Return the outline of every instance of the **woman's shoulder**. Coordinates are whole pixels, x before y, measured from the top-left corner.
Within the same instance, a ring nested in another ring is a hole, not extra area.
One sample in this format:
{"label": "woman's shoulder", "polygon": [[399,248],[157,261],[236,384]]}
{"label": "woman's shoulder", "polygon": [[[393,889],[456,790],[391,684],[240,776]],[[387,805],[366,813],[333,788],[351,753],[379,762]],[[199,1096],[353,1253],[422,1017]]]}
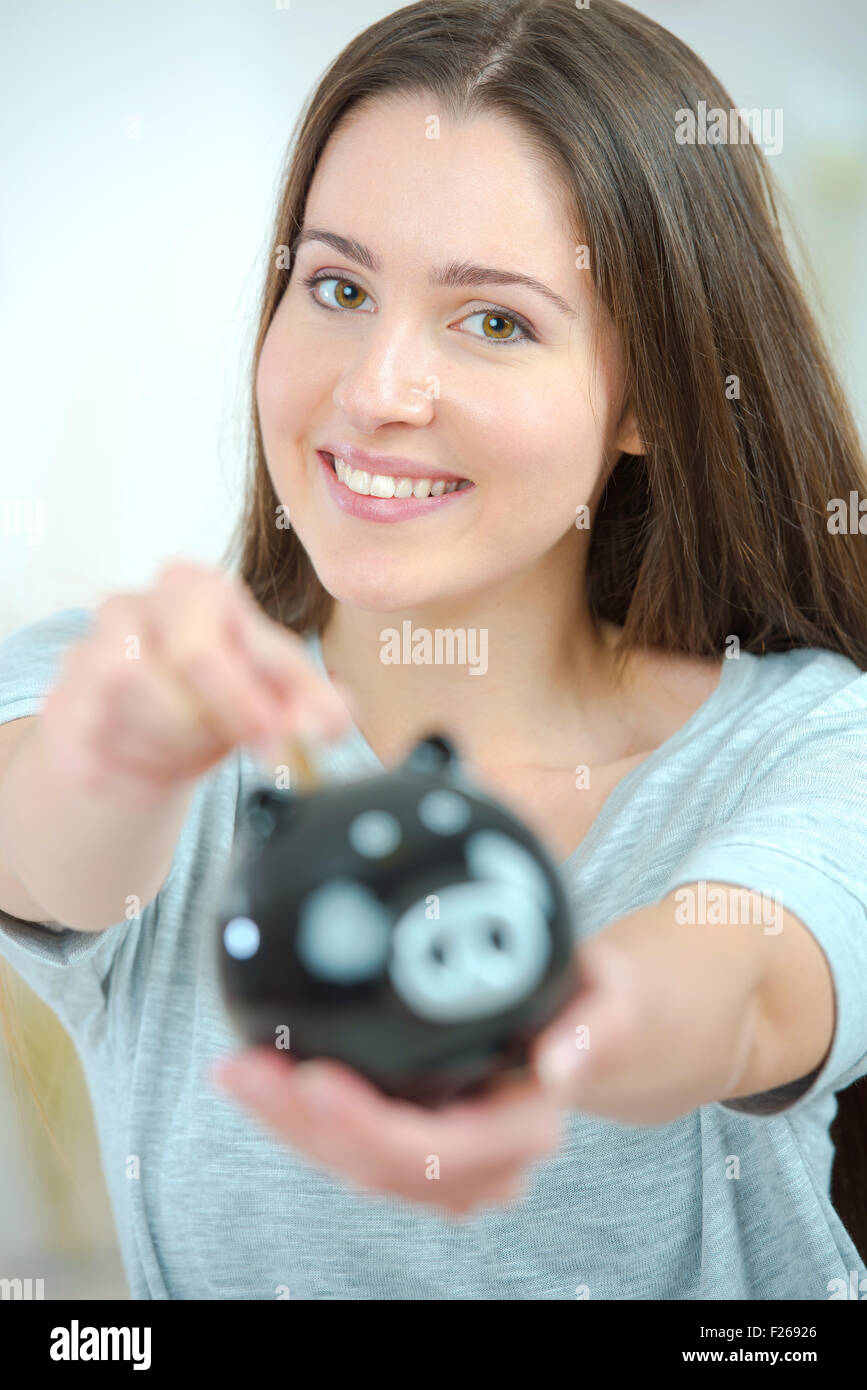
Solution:
{"label": "woman's shoulder", "polygon": [[792,727],[811,720],[827,720],[835,715],[867,717],[867,673],[844,654],[826,649],[801,647],[762,655],[743,653],[739,656],[741,681],[735,683],[735,693],[744,709],[764,710],[776,720]]}
{"label": "woman's shoulder", "polygon": [[675,764],[708,781],[747,783],[776,766],[827,766],[829,777],[861,754],[867,744],[867,674],[845,655],[821,648],[798,648],[758,655],[733,646],[728,655],[708,658],[665,652],[642,653],[632,701],[646,747],[658,749],[655,760]]}
{"label": "woman's shoulder", "polygon": [[718,694],[706,706],[706,718],[697,720],[695,751],[706,763],[709,773],[743,787],[770,780],[801,796],[807,783],[816,790],[823,780],[831,787],[847,787],[859,762],[867,768],[864,752],[867,741],[867,674],[845,655],[821,648],[797,648],[760,655],[743,651],[725,660]]}
{"label": "woman's shoulder", "polygon": [[37,664],[41,658],[51,658],[59,648],[87,633],[93,624],[95,616],[94,610],[83,606],[75,606],[53,611],[40,616],[6,624],[5,632],[0,635],[0,662],[5,666],[7,662],[17,667],[21,661],[33,660]]}
{"label": "woman's shoulder", "polygon": [[669,694],[672,701],[695,711],[713,699],[716,713],[721,716],[728,707],[742,720],[753,715],[786,722],[841,711],[867,711],[867,673],[843,653],[815,647],[799,647],[781,651],[758,654],[733,646],[721,657],[697,657],[682,653],[651,653],[646,665],[647,679]]}

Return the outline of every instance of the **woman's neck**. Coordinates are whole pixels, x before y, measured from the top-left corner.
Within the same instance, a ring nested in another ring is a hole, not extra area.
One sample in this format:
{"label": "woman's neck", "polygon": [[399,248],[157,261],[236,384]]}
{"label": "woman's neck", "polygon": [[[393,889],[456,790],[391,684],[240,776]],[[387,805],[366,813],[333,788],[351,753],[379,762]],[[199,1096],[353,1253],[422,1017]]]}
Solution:
{"label": "woman's neck", "polygon": [[336,600],[320,641],[327,671],[351,691],[356,719],[364,737],[386,766],[399,762],[421,736],[440,731],[453,739],[463,759],[481,769],[526,766],[554,767],[572,763],[579,748],[586,763],[608,762],[629,754],[630,733],[624,722],[626,692],[614,676],[613,652],[619,630],[607,624],[597,627],[586,610],[525,610],[498,595],[487,602],[444,604],[387,614],[358,610]]}

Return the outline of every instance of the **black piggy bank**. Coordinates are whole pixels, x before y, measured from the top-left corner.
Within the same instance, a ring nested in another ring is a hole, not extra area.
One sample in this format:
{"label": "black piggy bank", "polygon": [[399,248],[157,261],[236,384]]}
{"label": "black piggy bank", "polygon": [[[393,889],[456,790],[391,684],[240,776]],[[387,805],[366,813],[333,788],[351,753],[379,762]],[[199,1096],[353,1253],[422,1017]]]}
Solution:
{"label": "black piggy bank", "polygon": [[385,1093],[431,1107],[482,1089],[491,1074],[525,1064],[528,1043],[576,989],[571,912],[556,865],[533,833],[502,805],[465,780],[451,742],[436,734],[419,742],[401,767],[387,773],[300,793],[263,788],[250,795],[220,903],[217,945],[224,1000],[233,1023],[247,1043],[281,1046],[298,1060],[321,1056],[339,1060],[366,1076]]}

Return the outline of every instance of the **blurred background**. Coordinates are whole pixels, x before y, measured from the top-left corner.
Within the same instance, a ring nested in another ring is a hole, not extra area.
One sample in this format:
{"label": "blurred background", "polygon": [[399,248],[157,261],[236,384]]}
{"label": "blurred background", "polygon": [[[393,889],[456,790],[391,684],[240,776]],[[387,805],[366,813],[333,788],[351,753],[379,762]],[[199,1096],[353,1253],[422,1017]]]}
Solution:
{"label": "blurred background", "polygon": [[[399,5],[360,0],[152,0],[146,7],[127,0],[44,0],[32,7],[5,1],[1,104],[4,214],[0,228],[0,384],[0,636],[62,607],[94,605],[112,591],[144,587],[168,558],[183,555],[214,564],[221,556],[240,507],[256,295],[262,282],[280,169],[291,129],[310,88],[349,38]],[[736,105],[783,110],[783,150],[770,159],[799,238],[791,248],[863,430],[867,418],[867,283],[861,269],[867,230],[867,13],[862,0],[726,0],[659,0],[635,5],[693,47],[727,86]],[[17,1065],[0,1038],[0,1277],[44,1277],[46,1298],[127,1298],[92,1125],[90,1100],[75,1052],[53,1016],[0,960],[28,1065],[59,1148],[54,1148]]]}

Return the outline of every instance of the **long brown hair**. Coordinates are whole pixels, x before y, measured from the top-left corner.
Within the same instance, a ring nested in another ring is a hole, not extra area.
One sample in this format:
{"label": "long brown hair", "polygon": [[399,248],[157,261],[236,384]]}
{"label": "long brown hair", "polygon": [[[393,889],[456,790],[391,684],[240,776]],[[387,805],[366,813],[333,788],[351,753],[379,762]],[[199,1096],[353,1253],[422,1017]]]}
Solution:
{"label": "long brown hair", "polygon": [[[421,0],[376,22],[344,47],[311,94],[292,134],[264,283],[251,373],[250,472],[245,509],[223,563],[238,557],[239,573],[266,614],[297,631],[323,630],[332,603],[294,532],[275,524],[280,504],[267,471],[254,384],[263,342],[293,269],[292,243],[302,227],[309,185],[328,139],[349,113],[381,95],[430,95],[435,109],[454,121],[495,113],[517,123],[567,196],[577,245],[587,246],[595,292],[614,322],[623,346],[627,384],[647,453],[621,456],[608,480],[592,524],[586,577],[592,615],[622,625],[621,650],[648,646],[700,656],[720,654],[731,637],[755,655],[807,646],[835,651],[867,670],[867,547],[857,533],[830,534],[828,522],[831,502],[867,488],[867,472],[853,419],[788,257],[767,160],[753,140],[721,144],[676,142],[677,112],[737,108],[724,88],[688,46],[645,16],[613,0],[578,8],[571,0]],[[867,1098],[854,1087],[840,1095],[832,1198],[857,1245],[867,1252]]]}

